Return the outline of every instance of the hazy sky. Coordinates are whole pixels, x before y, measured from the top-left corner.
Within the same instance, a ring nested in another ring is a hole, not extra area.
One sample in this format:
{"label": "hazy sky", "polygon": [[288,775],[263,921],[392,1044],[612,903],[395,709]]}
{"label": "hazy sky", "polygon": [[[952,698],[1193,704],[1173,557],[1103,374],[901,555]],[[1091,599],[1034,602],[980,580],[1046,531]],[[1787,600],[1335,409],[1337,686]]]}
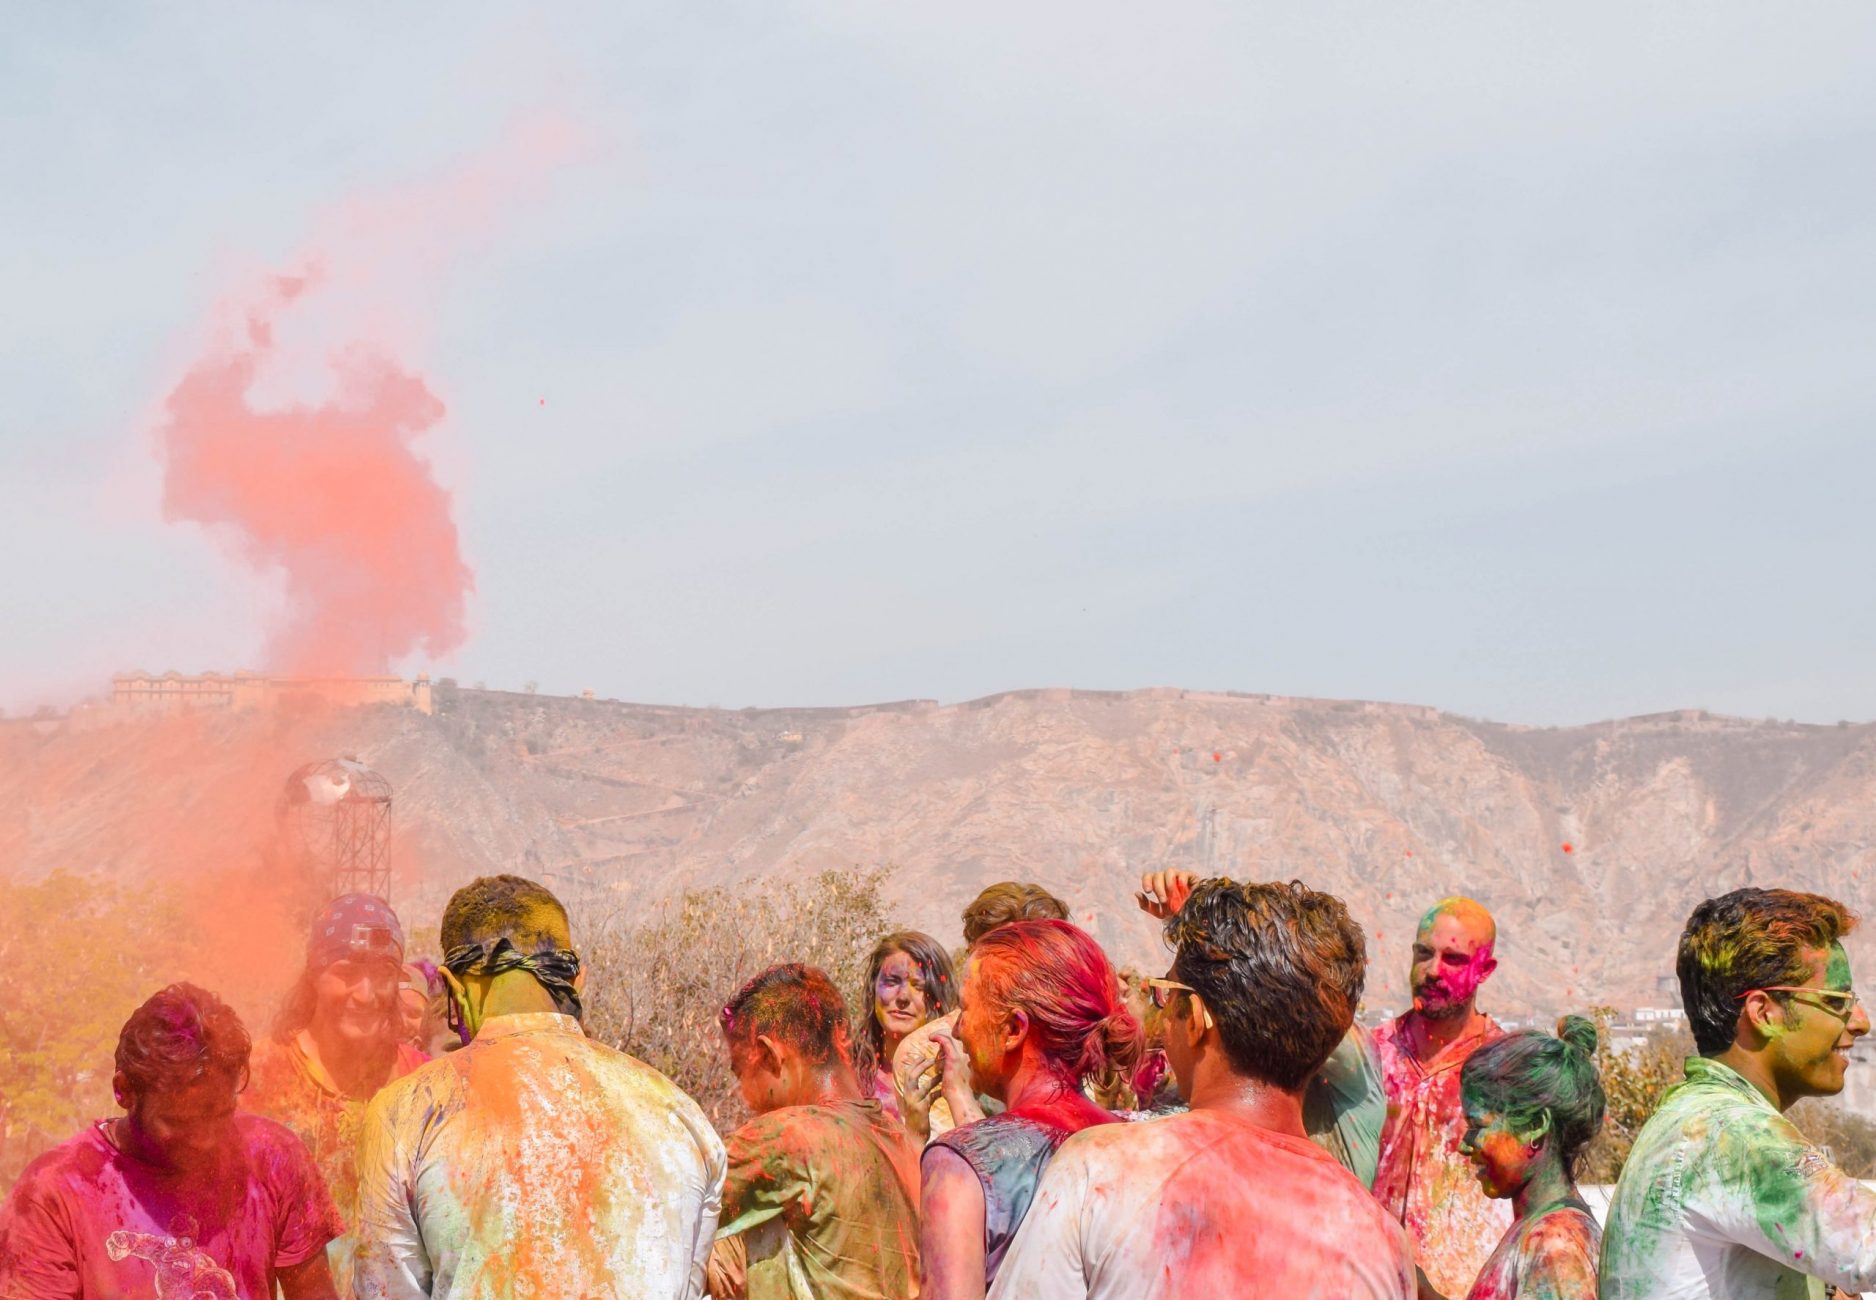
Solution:
{"label": "hazy sky", "polygon": [[1876,9],[1868,6],[887,4],[557,5],[524,19],[505,6],[16,6],[0,51],[0,285],[0,541],[13,557],[0,593],[0,704],[13,711],[100,690],[115,668],[232,668],[257,661],[270,593],[201,527],[161,522],[153,417],[204,319],[241,270],[282,264],[350,205],[443,177],[543,114],[577,129],[577,158],[509,181],[487,222],[426,216],[456,248],[440,273],[377,286],[401,316],[399,359],[424,375],[450,413],[420,444],[454,499],[475,584],[469,642],[448,661],[417,654],[401,666],[502,686],[723,706],[966,698],[1016,686],[1180,686],[1412,701],[1505,720],[1560,723],[1684,706],[1821,721],[1876,718],[1876,77]]}

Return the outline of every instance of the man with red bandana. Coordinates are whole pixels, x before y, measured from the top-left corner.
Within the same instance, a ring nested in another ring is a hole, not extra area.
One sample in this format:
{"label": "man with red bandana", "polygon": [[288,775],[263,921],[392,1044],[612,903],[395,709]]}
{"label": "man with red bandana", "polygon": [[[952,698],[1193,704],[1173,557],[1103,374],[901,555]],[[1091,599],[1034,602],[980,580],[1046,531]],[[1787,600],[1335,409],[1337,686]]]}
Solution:
{"label": "man with red bandana", "polygon": [[1475,1050],[1504,1036],[1504,1030],[1476,1008],[1477,990],[1495,969],[1495,922],[1482,904],[1456,896],[1436,903],[1422,918],[1415,939],[1410,977],[1414,1007],[1378,1029],[1374,1037],[1388,1103],[1373,1194],[1407,1229],[1420,1268],[1434,1289],[1445,1296],[1465,1295],[1512,1221],[1508,1205],[1485,1196],[1460,1148],[1467,1126],[1460,1093],[1462,1067]]}
{"label": "man with red bandana", "polygon": [[307,945],[305,966],[275,1021],[271,1035],[254,1046],[249,1086],[242,1097],[242,1108],[281,1122],[301,1137],[319,1167],[348,1231],[327,1249],[336,1287],[343,1296],[350,1293],[357,1182],[355,1155],[365,1106],[384,1085],[411,1072],[429,1058],[402,1041],[397,1003],[405,940],[399,920],[384,900],[356,892],[329,902],[315,920]]}

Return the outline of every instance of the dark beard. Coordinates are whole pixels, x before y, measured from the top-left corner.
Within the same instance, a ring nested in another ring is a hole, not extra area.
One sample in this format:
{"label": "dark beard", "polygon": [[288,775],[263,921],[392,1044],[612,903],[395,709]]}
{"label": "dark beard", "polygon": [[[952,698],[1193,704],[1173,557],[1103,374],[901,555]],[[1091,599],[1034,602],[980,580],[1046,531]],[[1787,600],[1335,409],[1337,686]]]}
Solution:
{"label": "dark beard", "polygon": [[1418,995],[1420,1002],[1419,1013],[1429,1019],[1441,1021],[1463,1017],[1468,1013],[1468,1005],[1466,1000],[1448,1000],[1437,1003],[1427,1003],[1425,994]]}

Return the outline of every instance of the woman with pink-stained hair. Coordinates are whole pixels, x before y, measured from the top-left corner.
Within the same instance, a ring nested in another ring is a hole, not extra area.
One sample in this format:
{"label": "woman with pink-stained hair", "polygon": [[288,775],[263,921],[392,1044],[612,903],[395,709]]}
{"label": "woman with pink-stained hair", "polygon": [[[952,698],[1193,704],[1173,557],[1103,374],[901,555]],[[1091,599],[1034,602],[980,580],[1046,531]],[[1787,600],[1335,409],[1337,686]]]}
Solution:
{"label": "woman with pink-stained hair", "polygon": [[1083,1095],[1082,1082],[1109,1069],[1130,1070],[1142,1048],[1140,1025],[1122,1003],[1115,971],[1091,936],[1063,920],[1011,922],[978,939],[967,962],[956,1036],[940,1036],[941,1071],[909,1105],[929,1106],[932,1092],[941,1088],[955,1110],[963,1112],[974,1090],[1004,1103],[1005,1111],[934,1136],[922,1159],[921,1296],[928,1300],[981,1300],[1027,1209],[1050,1158],[1070,1135],[1118,1119]]}

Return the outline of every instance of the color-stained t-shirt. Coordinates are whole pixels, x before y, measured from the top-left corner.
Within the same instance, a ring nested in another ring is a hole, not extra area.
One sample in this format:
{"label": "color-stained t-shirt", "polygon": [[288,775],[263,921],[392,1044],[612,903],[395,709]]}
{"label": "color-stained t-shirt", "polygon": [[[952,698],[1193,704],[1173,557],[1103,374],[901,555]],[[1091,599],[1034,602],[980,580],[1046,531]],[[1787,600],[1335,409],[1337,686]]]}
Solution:
{"label": "color-stained t-shirt", "polygon": [[1304,1098],[1304,1124],[1309,1137],[1370,1188],[1374,1183],[1378,1167],[1381,1135],[1387,1117],[1387,1100],[1379,1058],[1366,1031],[1359,1024],[1353,1025],[1308,1086]]}
{"label": "color-stained t-shirt", "polygon": [[993,1281],[1011,1241],[1028,1211],[1047,1165],[1067,1138],[1088,1125],[1078,1122],[1083,1113],[1079,1109],[1038,1111],[1021,1108],[958,1127],[933,1138],[930,1146],[941,1146],[961,1157],[976,1176],[983,1192],[985,1208],[985,1268],[987,1281]]}
{"label": "color-stained t-shirt", "polygon": [[109,1136],[109,1121],[101,1121],[29,1164],[0,1211],[0,1295],[9,1300],[114,1300],[125,1297],[189,1300],[273,1300],[276,1272],[298,1266],[321,1252],[342,1226],[309,1154],[298,1138],[273,1120],[238,1114],[233,1121],[236,1140],[217,1167],[185,1173],[155,1167],[118,1150]]}
{"label": "color-stained t-shirt", "polygon": [[1685,1061],[1685,1080],[1668,1091],[1636,1139],[1618,1181],[1607,1218],[1600,1269],[1603,1300],[1720,1300],[1822,1298],[1830,1283],[1853,1293],[1876,1291],[1876,1194],[1842,1172],[1740,1074],[1718,1061],[1696,1057]]}
{"label": "color-stained t-shirt", "polygon": [[884,1114],[878,1102],[865,1101],[779,1108],[757,1117],[730,1136],[719,1236],[746,1235],[748,1300],[894,1300],[915,1294],[919,1277],[917,1157],[902,1123]]}
{"label": "color-stained t-shirt", "polygon": [[[323,1077],[298,1044],[265,1040],[255,1046],[252,1052],[248,1087],[240,1097],[242,1108],[275,1120],[295,1132],[307,1145],[346,1226],[346,1234],[334,1240],[328,1251],[337,1292],[344,1297],[349,1291],[357,1190],[356,1159],[360,1127],[369,1097],[344,1094]],[[402,1042],[388,1059],[382,1084],[404,1076],[428,1060],[426,1054]]]}
{"label": "color-stained t-shirt", "polygon": [[1487,1197],[1478,1182],[1472,1164],[1459,1152],[1466,1125],[1460,1094],[1461,1069],[1473,1051],[1504,1036],[1501,1027],[1486,1018],[1482,1029],[1447,1044],[1428,1064],[1419,1063],[1407,1045],[1411,1011],[1379,1027],[1372,1036],[1387,1098],[1387,1119],[1382,1132],[1373,1195],[1406,1227],[1419,1263],[1435,1289],[1446,1296],[1465,1295],[1513,1220],[1510,1202]]}
{"label": "color-stained t-shirt", "polygon": [[1208,1108],[1125,1124],[1098,1125],[1071,1136],[1055,1154],[995,1279],[989,1300],[1188,1300],[1213,1296],[1244,1300],[1410,1300],[1415,1294],[1414,1270],[1404,1233],[1349,1172],[1305,1137],[1276,1133]]}
{"label": "color-stained t-shirt", "polygon": [[382,1090],[366,1109],[359,1155],[359,1226],[353,1285],[360,1300],[425,1297],[674,1297],[698,1297],[716,1225],[725,1167],[724,1149],[698,1105],[666,1077],[638,1060],[585,1038],[576,1019],[551,1012],[491,1018],[469,1046],[425,1065]]}
{"label": "color-stained t-shirt", "polygon": [[879,1103],[884,1113],[893,1118],[903,1120],[903,1109],[893,1074],[889,1069],[877,1068],[872,1070],[870,1080],[864,1081],[868,1098]]}
{"label": "color-stained t-shirt", "polygon": [[1568,1200],[1516,1222],[1506,1234],[1478,1276],[1466,1300],[1596,1300],[1598,1257],[1602,1231],[1585,1203]]}

